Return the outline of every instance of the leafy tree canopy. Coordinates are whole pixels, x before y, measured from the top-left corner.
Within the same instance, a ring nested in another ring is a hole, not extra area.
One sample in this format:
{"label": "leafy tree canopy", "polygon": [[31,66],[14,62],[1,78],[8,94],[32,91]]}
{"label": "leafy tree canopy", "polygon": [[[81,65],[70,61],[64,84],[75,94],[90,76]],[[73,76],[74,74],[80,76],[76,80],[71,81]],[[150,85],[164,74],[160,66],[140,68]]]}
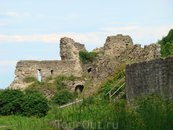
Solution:
{"label": "leafy tree canopy", "polygon": [[0,92],[0,115],[6,115],[4,116],[11,115],[22,115],[30,117],[30,116],[34,116],[41,117],[45,116],[47,112],[50,108],[49,108],[47,99],[44,97],[42,93],[35,89],[31,89],[29,88],[25,90],[25,93],[24,93],[19,90],[12,90],[6,89],[8,90],[2,90],[4,91]]}
{"label": "leafy tree canopy", "polygon": [[161,55],[162,57],[166,57],[172,55],[173,55],[173,29],[171,29],[168,34],[168,35],[162,38],[162,40],[159,40],[158,43],[159,44],[161,45]]}

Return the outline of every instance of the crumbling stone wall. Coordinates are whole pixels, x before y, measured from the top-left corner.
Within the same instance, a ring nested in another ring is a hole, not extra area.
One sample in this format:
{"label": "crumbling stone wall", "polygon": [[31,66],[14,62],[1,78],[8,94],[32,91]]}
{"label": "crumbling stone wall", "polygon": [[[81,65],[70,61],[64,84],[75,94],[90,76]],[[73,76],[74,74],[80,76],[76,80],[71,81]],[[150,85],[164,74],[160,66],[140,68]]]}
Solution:
{"label": "crumbling stone wall", "polygon": [[35,77],[37,80],[39,75],[41,76],[41,80],[44,81],[47,77],[51,77],[53,78],[55,77],[64,75],[65,76],[69,76],[73,75],[75,76],[79,76],[75,69],[75,61],[60,61],[56,60],[48,61],[39,61],[29,60],[27,61],[19,61],[17,64],[15,72],[16,77],[15,78],[11,85],[12,88],[22,88],[23,82],[24,84],[23,79],[27,77]]}
{"label": "crumbling stone wall", "polygon": [[155,44],[145,45],[144,48],[143,47],[142,49],[140,44],[136,44],[131,46],[130,46],[123,52],[118,56],[114,56],[117,58],[115,59],[120,59],[118,60],[122,62],[125,61],[135,61],[137,62],[142,61],[147,61],[157,58],[161,57],[160,50],[160,44]]}
{"label": "crumbling stone wall", "polygon": [[130,36],[126,35],[128,36],[124,36],[121,34],[119,34],[115,36],[108,36],[104,45],[104,51],[105,55],[120,55],[120,53],[122,53],[128,46],[133,45],[133,42]]}
{"label": "crumbling stone wall", "polygon": [[61,60],[49,61],[19,61],[17,64],[15,72],[16,76],[14,80],[10,86],[10,88],[24,88],[25,86],[23,82],[23,79],[27,77],[33,77],[37,78],[38,76],[38,72],[39,70],[43,81],[48,77],[55,77],[65,75],[63,76],[68,76],[72,75],[80,77],[81,76],[88,76],[96,84],[103,80],[113,72],[114,72],[116,68],[119,64],[124,63],[128,60],[131,61],[137,60],[138,61],[142,61],[149,60],[160,57],[160,46],[156,44],[152,44],[144,47],[145,48],[141,48],[140,45],[134,45],[130,36],[124,36],[121,34],[116,35],[118,36],[111,36],[107,37],[106,41],[103,47],[97,48],[92,51],[98,52],[100,51],[103,53],[98,54],[95,60],[95,61],[85,64],[82,63],[79,58],[79,51],[86,51],[84,44],[77,43],[73,39],[65,37],[60,39],[60,52]]}
{"label": "crumbling stone wall", "polygon": [[76,42],[75,41],[74,45],[78,50],[79,51],[87,51],[84,44],[83,44]]}
{"label": "crumbling stone wall", "polygon": [[95,82],[103,80],[112,73],[114,72],[117,66],[123,63],[126,64],[129,62],[135,62],[144,61],[148,61],[153,59],[158,58],[161,56],[160,51],[160,46],[159,44],[155,44],[145,45],[143,49],[140,44],[133,45],[133,44],[132,40],[130,36],[124,36],[120,34],[116,36],[111,36],[107,37],[104,47],[97,48],[92,51],[97,52],[99,52],[100,49],[102,53],[103,51],[103,54],[101,53],[97,56],[95,61],[92,64],[88,65],[88,64],[83,66],[83,72],[85,69],[85,74],[88,72],[86,71],[88,68],[92,68],[92,73],[88,73],[92,76],[92,78]]}
{"label": "crumbling stone wall", "polygon": [[66,61],[72,60],[76,60],[78,58],[78,54],[79,50],[75,47],[75,43],[73,39],[65,37],[63,38],[61,38],[60,43],[60,52],[61,60],[63,61],[68,60]]}
{"label": "crumbling stone wall", "polygon": [[37,61],[31,60],[33,61],[28,60],[20,61],[18,62],[16,67],[15,74],[16,76],[13,82],[11,83],[9,88],[14,89],[18,89],[25,88],[29,85],[23,82],[23,79],[27,77],[35,77],[37,80],[38,76],[38,71],[39,71],[41,78],[42,81],[46,81],[44,80],[48,77],[52,77],[63,76],[61,75],[67,76],[67,77],[72,75],[80,77],[81,75],[82,77],[82,69],[81,64],[79,58],[79,51],[75,46],[75,45],[80,49],[86,50],[83,44],[80,45],[80,43],[76,43],[70,38],[65,37],[60,39],[60,55],[62,60],[43,61]]}
{"label": "crumbling stone wall", "polygon": [[149,95],[149,94],[154,92],[162,96],[163,97],[168,98],[173,97],[173,56],[171,57],[163,58],[159,58],[154,60],[141,62],[137,63],[130,64],[126,66],[126,96],[128,101],[133,101],[133,97],[139,97],[143,95]]}

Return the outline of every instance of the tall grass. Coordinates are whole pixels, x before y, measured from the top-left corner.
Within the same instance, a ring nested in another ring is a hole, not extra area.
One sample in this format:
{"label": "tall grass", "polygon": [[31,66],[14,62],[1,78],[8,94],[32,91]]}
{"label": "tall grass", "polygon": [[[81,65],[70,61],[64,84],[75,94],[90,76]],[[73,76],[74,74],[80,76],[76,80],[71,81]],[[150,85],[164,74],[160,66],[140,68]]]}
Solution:
{"label": "tall grass", "polygon": [[[173,129],[173,100],[166,100],[159,96],[152,94],[147,97],[143,98],[136,98],[131,106],[126,100],[122,99],[115,102],[107,100],[104,96],[118,81],[124,77],[124,65],[120,65],[116,70],[116,72],[109,76],[101,85],[100,89],[98,93],[84,100],[81,104],[72,106],[65,108],[60,108],[54,104],[50,104],[52,109],[48,113],[48,115],[42,118],[38,118],[34,117],[31,118],[15,116],[5,117],[0,117],[0,124],[3,126],[10,126],[6,128],[14,130],[55,130],[62,129],[66,127],[73,129],[78,128],[82,130],[82,128],[87,128],[87,130],[101,130],[105,129],[110,130],[116,129],[121,130],[169,130]],[[54,84],[60,84],[66,77],[60,77],[54,80]],[[75,77],[72,76],[68,79],[73,81]],[[0,128],[1,129],[5,128]]]}
{"label": "tall grass", "polygon": [[[28,118],[24,117],[12,116],[8,118],[2,116],[0,122],[4,125],[10,125],[12,130],[56,130],[61,128],[66,127],[73,129],[79,127],[87,128],[89,130],[95,129],[96,130],[101,130],[105,129],[110,130],[116,129],[123,130],[169,130],[173,129],[173,104],[172,100],[163,100],[163,98],[153,95],[148,96],[148,97],[140,99],[136,99],[135,106],[137,107],[132,107],[128,104],[126,100],[120,100],[116,102],[110,102],[106,100],[102,99],[103,98],[98,96],[96,97],[91,97],[85,100],[80,104],[76,106],[72,106],[65,108],[60,109],[58,106],[54,105],[51,111],[49,111],[47,116],[42,118],[34,118],[36,117]],[[49,122],[59,120],[60,126],[53,125],[49,124]]]}

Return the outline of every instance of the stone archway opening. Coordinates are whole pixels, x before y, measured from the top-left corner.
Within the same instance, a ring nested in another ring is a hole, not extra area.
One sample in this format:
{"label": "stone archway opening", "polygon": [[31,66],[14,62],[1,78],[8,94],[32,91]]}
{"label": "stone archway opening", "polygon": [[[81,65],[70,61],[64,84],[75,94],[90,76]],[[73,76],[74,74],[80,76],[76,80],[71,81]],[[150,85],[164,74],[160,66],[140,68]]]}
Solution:
{"label": "stone archway opening", "polygon": [[83,85],[78,85],[75,87],[75,91],[79,93],[81,93],[83,91],[84,87]]}
{"label": "stone archway opening", "polygon": [[88,71],[89,74],[92,70],[92,68],[90,68],[86,71]]}

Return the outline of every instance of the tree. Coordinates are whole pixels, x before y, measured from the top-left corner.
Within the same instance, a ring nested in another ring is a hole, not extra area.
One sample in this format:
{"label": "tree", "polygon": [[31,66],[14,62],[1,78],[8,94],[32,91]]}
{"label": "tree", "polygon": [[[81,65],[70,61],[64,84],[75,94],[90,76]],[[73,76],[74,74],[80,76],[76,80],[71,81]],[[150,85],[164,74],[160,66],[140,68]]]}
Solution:
{"label": "tree", "polygon": [[60,105],[62,105],[69,102],[73,100],[74,97],[72,93],[69,91],[65,89],[64,89],[62,90],[61,90],[55,93],[53,97],[52,96],[52,101],[57,104]]}
{"label": "tree", "polygon": [[25,94],[19,90],[9,90],[9,89],[1,91],[0,94],[0,114],[3,115],[7,116],[8,115],[22,115],[30,117],[31,116],[36,116],[41,117],[45,116],[48,110],[50,109],[48,105],[48,100],[44,97],[42,93],[37,90],[32,88],[32,89],[29,88],[25,90]]}
{"label": "tree", "polygon": [[166,57],[172,55],[173,55],[173,29],[171,29],[166,37],[163,37],[162,40],[159,40],[158,43],[159,44],[161,45],[161,53],[162,57]]}
{"label": "tree", "polygon": [[22,112],[22,110],[20,104],[22,103],[22,99],[24,95],[20,90],[12,90],[6,89],[8,90],[3,90],[0,94],[0,114],[2,115],[21,114]]}
{"label": "tree", "polygon": [[21,105],[21,108],[23,112],[22,111],[22,115],[30,117],[31,116],[35,116],[42,117],[46,115],[48,110],[50,110],[49,106],[48,105],[48,101],[39,90],[33,89],[28,88],[28,89],[25,90],[25,93],[26,91],[24,98],[23,96],[23,101]]}

